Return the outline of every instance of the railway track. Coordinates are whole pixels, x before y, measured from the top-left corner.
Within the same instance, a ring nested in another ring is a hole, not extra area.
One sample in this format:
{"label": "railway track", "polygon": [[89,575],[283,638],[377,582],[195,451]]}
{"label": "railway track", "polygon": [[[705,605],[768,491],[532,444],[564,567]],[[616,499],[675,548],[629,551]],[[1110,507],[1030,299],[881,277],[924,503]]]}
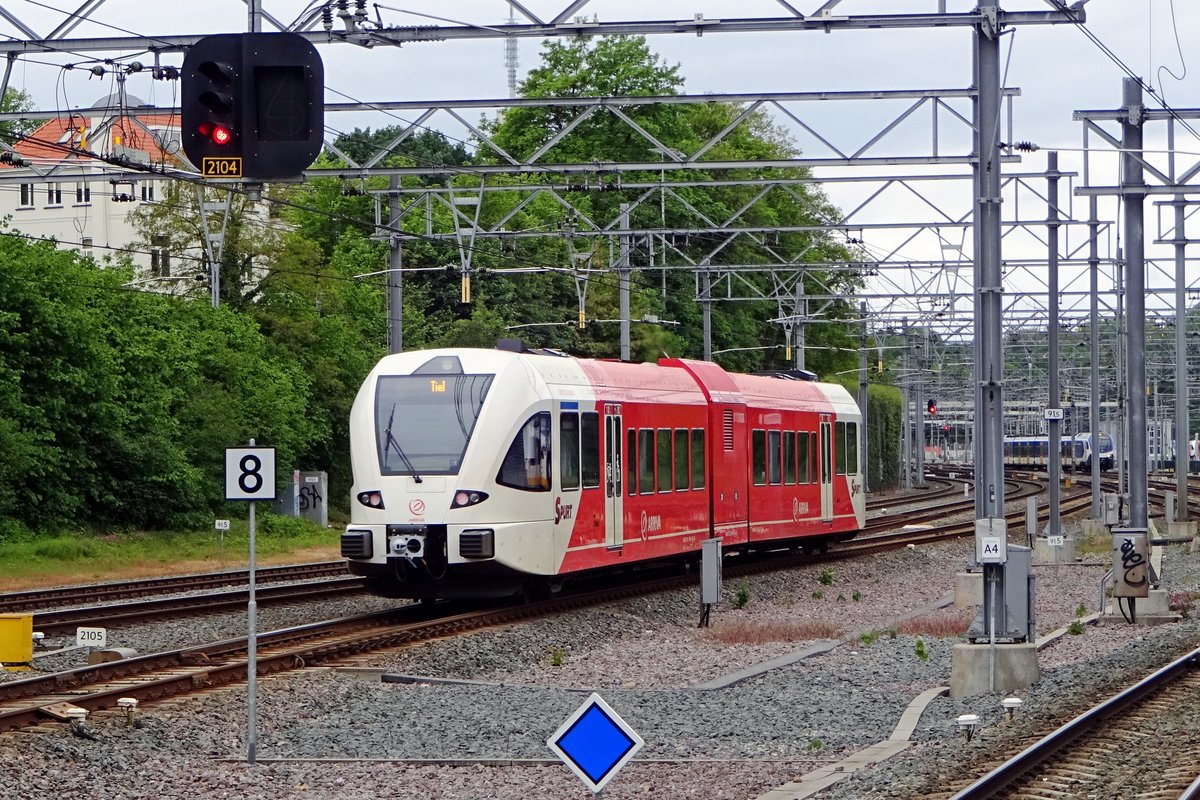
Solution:
{"label": "railway track", "polygon": [[1200,793],[1200,739],[1192,735],[1199,717],[1193,700],[1200,689],[1200,650],[1194,650],[1105,702],[1093,707],[951,796],[950,800],[980,800],[991,798],[1010,800],[1046,800],[1050,798],[1126,798],[1130,800],[1194,800]]}
{"label": "railway track", "polygon": [[[577,591],[540,602],[470,610],[444,603],[428,607],[411,606],[261,634],[257,637],[258,675],[349,659],[366,652],[562,612],[576,608],[689,586],[697,582],[695,573],[679,575],[677,567],[647,572],[639,582],[617,586],[582,587]],[[69,671],[0,683],[0,731],[26,727],[50,719],[63,720],[71,706],[94,710],[113,707],[121,696],[151,701],[245,680],[247,673],[247,640],[243,638],[100,664]],[[819,557],[800,553],[739,556],[730,560],[723,571],[727,579],[881,551],[973,533],[973,521],[935,528],[872,535],[843,545]],[[928,514],[945,519],[946,509],[909,512],[890,524]],[[228,598],[221,603],[241,607],[245,601],[243,592]],[[1018,482],[1017,491],[1040,491],[1036,482]]]}
{"label": "railway track", "polygon": [[[4,593],[0,597],[0,614],[47,608],[54,606],[91,604],[158,594],[172,594],[248,583],[248,570],[232,570],[217,572],[182,575],[150,579],[111,582]],[[256,569],[256,582],[268,583],[303,580],[310,578],[348,576],[344,560],[270,567]]]}
{"label": "railway track", "polygon": [[[55,636],[72,633],[79,625],[99,625],[106,626],[136,624],[167,617],[176,618],[184,616],[245,610],[249,597],[248,589],[224,592],[136,601],[114,604],[38,612],[33,615],[33,627],[47,636]],[[364,588],[360,578],[346,576],[300,584],[272,585],[256,588],[256,603],[260,608],[310,602],[363,593]]]}

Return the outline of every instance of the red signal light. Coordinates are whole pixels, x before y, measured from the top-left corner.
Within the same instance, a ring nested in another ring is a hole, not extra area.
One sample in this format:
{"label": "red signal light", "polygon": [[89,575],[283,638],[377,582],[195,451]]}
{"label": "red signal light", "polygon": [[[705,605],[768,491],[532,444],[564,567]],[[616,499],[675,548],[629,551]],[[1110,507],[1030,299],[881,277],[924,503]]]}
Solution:
{"label": "red signal light", "polygon": [[200,134],[218,146],[225,146],[231,143],[233,137],[233,133],[231,129],[222,125],[205,122],[198,125],[197,129]]}

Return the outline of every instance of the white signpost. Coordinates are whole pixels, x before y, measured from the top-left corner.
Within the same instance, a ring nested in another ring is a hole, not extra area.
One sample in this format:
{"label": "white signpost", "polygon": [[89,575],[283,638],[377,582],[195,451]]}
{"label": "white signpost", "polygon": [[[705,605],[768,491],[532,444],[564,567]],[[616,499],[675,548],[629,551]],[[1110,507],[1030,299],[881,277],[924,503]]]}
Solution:
{"label": "white signpost", "polygon": [[100,627],[78,627],[76,634],[76,645],[79,647],[85,647],[101,649],[105,647],[107,643],[106,636],[106,628]]}
{"label": "white signpost", "polygon": [[225,499],[231,501],[249,501],[249,572],[247,688],[248,733],[247,737],[248,761],[255,764],[257,746],[256,713],[256,611],[255,584],[256,557],[255,542],[255,501],[275,501],[275,449],[270,447],[256,447],[252,438],[247,448],[225,448]]}

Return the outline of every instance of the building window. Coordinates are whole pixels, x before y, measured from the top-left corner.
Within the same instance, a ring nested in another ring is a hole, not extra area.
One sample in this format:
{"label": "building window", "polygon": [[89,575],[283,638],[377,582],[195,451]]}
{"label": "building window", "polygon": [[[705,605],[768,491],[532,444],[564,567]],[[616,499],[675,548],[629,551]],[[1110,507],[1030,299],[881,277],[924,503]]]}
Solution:
{"label": "building window", "polygon": [[170,254],[167,248],[167,236],[152,236],[150,253],[151,259],[151,276],[156,277],[165,277],[171,275],[171,267]]}
{"label": "building window", "polygon": [[141,185],[141,200],[147,202],[151,202],[155,200],[154,189],[154,185],[151,181],[150,183],[145,183]]}
{"label": "building window", "polygon": [[75,190],[75,204],[90,204],[91,200],[90,190],[90,186],[84,183],[77,183]]}
{"label": "building window", "polygon": [[61,186],[54,184],[47,184],[47,205],[52,206],[62,205],[62,197]]}
{"label": "building window", "polygon": [[20,203],[21,207],[30,207],[33,205],[34,187],[33,183],[24,183],[20,185],[20,192],[21,196]]}
{"label": "building window", "polygon": [[83,237],[81,240],[81,254],[83,257],[90,258],[93,254],[92,250],[93,246],[93,238],[89,237]]}

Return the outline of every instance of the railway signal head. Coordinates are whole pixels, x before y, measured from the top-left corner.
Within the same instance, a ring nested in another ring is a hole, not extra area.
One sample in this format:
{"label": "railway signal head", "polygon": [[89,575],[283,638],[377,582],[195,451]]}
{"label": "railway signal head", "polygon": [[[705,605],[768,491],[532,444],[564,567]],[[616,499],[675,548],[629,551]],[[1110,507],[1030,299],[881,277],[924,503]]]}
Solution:
{"label": "railway signal head", "polygon": [[185,55],[181,79],[181,138],[184,151],[196,166],[201,167],[205,158],[239,157],[243,109],[242,77],[241,73],[242,49],[241,36],[235,33],[202,37]]}
{"label": "railway signal head", "polygon": [[248,33],[203,36],[186,53],[181,74],[181,139],[184,152],[204,176],[263,180],[298,177],[315,159],[323,144],[323,64],[317,51],[308,40],[296,33]]}
{"label": "railway signal head", "polygon": [[936,400],[933,399],[929,399],[927,405],[927,410],[930,415],[934,415],[937,411],[937,407]]}

